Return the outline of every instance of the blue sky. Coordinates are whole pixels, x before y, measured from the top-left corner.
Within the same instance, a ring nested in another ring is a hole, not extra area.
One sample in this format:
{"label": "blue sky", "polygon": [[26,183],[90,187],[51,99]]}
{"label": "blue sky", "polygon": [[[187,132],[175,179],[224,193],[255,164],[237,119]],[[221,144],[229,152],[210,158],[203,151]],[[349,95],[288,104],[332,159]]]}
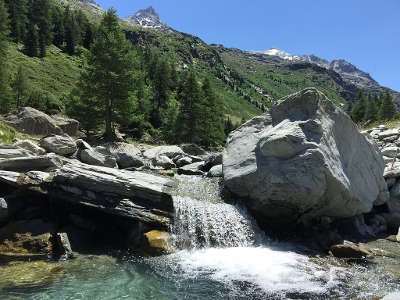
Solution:
{"label": "blue sky", "polygon": [[369,73],[381,84],[400,91],[400,0],[288,0],[284,1],[256,0],[246,1],[239,0],[96,0],[104,8],[115,7],[121,17],[125,17],[142,8],[152,5],[158,12],[163,21],[177,30],[197,35],[208,43],[217,43],[246,50],[265,50],[273,47],[281,49],[293,54],[314,54],[327,59],[344,58],[363,70]]}

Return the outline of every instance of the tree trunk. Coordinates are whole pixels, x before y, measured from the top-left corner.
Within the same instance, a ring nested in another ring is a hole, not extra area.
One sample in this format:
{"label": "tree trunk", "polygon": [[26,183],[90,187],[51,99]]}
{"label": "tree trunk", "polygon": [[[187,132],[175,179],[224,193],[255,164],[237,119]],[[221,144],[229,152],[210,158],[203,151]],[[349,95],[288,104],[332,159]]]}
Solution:
{"label": "tree trunk", "polygon": [[106,127],[104,136],[107,141],[112,141],[114,134],[112,127],[112,122],[111,109],[111,105],[109,101],[107,101],[105,116],[105,123]]}

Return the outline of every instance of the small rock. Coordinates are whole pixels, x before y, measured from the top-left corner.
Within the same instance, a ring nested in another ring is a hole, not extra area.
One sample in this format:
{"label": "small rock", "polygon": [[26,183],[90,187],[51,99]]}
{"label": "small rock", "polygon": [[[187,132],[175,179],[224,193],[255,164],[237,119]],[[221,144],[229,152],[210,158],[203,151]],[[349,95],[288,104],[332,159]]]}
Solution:
{"label": "small rock", "polygon": [[398,147],[386,147],[381,151],[382,155],[383,155],[387,157],[392,158],[392,159],[397,157],[400,153],[400,148]]}
{"label": "small rock", "polygon": [[203,162],[199,162],[188,165],[187,165],[178,169],[178,174],[183,175],[199,175],[201,176],[206,174],[202,171],[202,169],[206,163]]}
{"label": "small rock", "polygon": [[386,130],[378,134],[378,138],[381,140],[385,139],[385,138],[393,136],[397,136],[397,138],[399,134],[399,130],[397,129],[389,129],[387,130]]}
{"label": "small rock", "polygon": [[219,165],[212,167],[208,173],[207,176],[210,177],[223,177],[223,169],[222,165]]}
{"label": "small rock", "polygon": [[172,177],[174,177],[175,174],[173,170],[160,170],[159,173],[161,175]]}
{"label": "small rock", "polygon": [[152,252],[155,252],[161,254],[165,254],[170,253],[173,251],[171,234],[168,233],[163,231],[154,230],[149,232],[145,233],[145,236],[148,246]]}
{"label": "small rock", "polygon": [[57,257],[61,257],[65,259],[71,258],[73,257],[73,253],[67,233],[63,232],[61,233],[56,233],[53,237],[53,254]]}
{"label": "small rock", "polygon": [[155,167],[160,167],[165,169],[169,169],[177,167],[176,166],[171,159],[164,155],[160,155],[162,156],[158,156],[153,159],[152,160],[152,165]]}
{"label": "small rock", "polygon": [[27,150],[37,155],[42,155],[46,153],[46,150],[40,147],[36,144],[33,142],[29,140],[23,140],[21,141],[15,142],[13,146]]}
{"label": "small rock", "polygon": [[358,259],[365,258],[371,255],[371,252],[366,248],[349,241],[344,241],[343,244],[333,245],[330,249],[329,254],[336,257],[341,258],[349,258]]}
{"label": "small rock", "polygon": [[118,166],[115,158],[110,156],[107,156],[93,150],[84,150],[80,152],[80,158],[82,162],[90,165],[101,166],[112,168],[117,168]]}
{"label": "small rock", "polygon": [[77,150],[77,146],[73,139],[67,135],[59,136],[61,135],[52,135],[54,136],[50,136],[43,138],[40,142],[40,146],[47,150],[49,152],[53,152],[59,155],[68,156],[74,154]]}
{"label": "small rock", "polygon": [[221,153],[212,153],[201,158],[203,158],[205,162],[205,164],[203,170],[207,172],[213,167],[222,164],[223,156],[223,154]]}
{"label": "small rock", "polygon": [[166,156],[171,159],[175,158],[176,156],[184,154],[183,150],[180,147],[176,146],[157,146],[159,147],[154,147],[147,150],[143,153],[143,156],[148,159],[152,160],[158,156]]}
{"label": "small rock", "polygon": [[181,149],[187,154],[195,156],[199,156],[207,154],[206,153],[206,151],[202,148],[199,146],[195,144],[182,144],[184,145],[180,145]]}
{"label": "small rock", "polygon": [[193,159],[187,156],[184,156],[180,158],[176,161],[176,166],[178,167],[182,167],[186,165],[188,165],[192,163],[193,163]]}
{"label": "small rock", "polygon": [[7,203],[4,198],[0,198],[0,224],[3,223],[7,222],[8,220],[9,215],[8,211],[8,207]]}
{"label": "small rock", "polygon": [[378,126],[378,129],[382,131],[385,130],[389,129],[388,128],[386,125],[382,124]]}

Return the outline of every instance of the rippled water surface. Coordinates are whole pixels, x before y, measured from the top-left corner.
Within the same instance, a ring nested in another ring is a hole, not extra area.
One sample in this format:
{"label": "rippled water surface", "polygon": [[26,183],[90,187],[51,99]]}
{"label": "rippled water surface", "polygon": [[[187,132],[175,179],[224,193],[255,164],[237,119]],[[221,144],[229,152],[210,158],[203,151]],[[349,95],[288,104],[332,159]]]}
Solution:
{"label": "rippled water surface", "polygon": [[271,242],[260,233],[254,221],[243,208],[226,204],[221,201],[218,181],[185,176],[179,176],[180,184],[175,195],[176,221],[171,229],[174,239],[177,250],[174,254],[157,257],[145,258],[127,254],[119,254],[116,259],[109,256],[79,256],[73,260],[51,263],[43,262],[14,263],[7,265],[0,265],[0,299],[98,299],[102,300],[117,299],[159,300],[168,299],[348,299],[378,299],[392,292],[400,291],[400,244],[383,240],[372,243],[372,247],[382,248],[387,251],[386,257],[376,257],[371,263],[351,264],[331,258],[320,258],[306,255],[304,250],[292,245]]}

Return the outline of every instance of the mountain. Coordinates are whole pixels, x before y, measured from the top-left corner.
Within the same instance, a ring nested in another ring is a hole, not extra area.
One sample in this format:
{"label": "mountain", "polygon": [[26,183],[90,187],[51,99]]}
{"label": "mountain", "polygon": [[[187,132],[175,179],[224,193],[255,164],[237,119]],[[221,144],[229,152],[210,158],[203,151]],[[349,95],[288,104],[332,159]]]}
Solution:
{"label": "mountain", "polygon": [[393,95],[395,102],[400,103],[400,93],[397,92],[382,86],[367,73],[359,69],[349,62],[343,59],[338,59],[331,61],[324,59],[312,54],[310,55],[303,55],[299,56],[290,54],[280,49],[273,48],[266,51],[248,51],[253,54],[256,53],[268,56],[272,56],[297,64],[302,62],[306,62],[335,72],[341,76],[349,85],[355,86],[358,90],[362,90],[367,93],[376,94],[388,91]]}
{"label": "mountain", "polygon": [[86,10],[90,13],[94,14],[98,16],[104,13],[104,9],[98,4],[93,0],[59,0],[59,1],[63,6],[68,5]]}
{"label": "mountain", "polygon": [[149,7],[145,9],[141,10],[140,10],[133,15],[124,20],[131,24],[140,26],[144,28],[158,29],[167,27],[161,20],[158,14],[152,6]]}

